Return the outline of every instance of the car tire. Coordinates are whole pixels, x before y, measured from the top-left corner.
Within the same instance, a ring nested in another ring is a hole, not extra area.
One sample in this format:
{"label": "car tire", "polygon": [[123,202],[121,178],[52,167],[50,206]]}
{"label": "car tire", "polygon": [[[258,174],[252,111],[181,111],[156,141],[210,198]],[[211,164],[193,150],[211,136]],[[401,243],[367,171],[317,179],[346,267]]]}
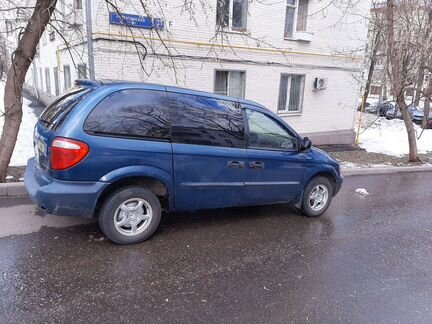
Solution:
{"label": "car tire", "polygon": [[159,200],[155,194],[149,190],[142,187],[132,186],[120,189],[109,195],[102,205],[99,215],[99,224],[102,231],[112,242],[123,245],[140,243],[150,238],[158,227],[161,219],[161,206]]}
{"label": "car tire", "polygon": [[[330,205],[333,195],[333,187],[329,179],[325,177],[318,176],[312,179],[305,188],[304,193],[302,199],[301,210],[304,215],[310,217],[316,217],[320,216],[327,210]],[[312,198],[315,197],[315,199]]]}

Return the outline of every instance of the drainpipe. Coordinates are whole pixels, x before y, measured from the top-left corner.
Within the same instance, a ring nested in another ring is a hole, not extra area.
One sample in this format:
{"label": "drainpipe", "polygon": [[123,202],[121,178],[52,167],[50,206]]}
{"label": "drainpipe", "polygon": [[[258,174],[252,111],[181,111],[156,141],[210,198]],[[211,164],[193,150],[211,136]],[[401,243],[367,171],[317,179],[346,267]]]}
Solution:
{"label": "drainpipe", "polygon": [[86,0],[85,2],[86,6],[85,11],[86,9],[86,24],[87,40],[88,62],[89,77],[91,80],[95,80],[95,70],[94,59],[93,48],[92,27],[92,17],[91,4],[91,0]]}

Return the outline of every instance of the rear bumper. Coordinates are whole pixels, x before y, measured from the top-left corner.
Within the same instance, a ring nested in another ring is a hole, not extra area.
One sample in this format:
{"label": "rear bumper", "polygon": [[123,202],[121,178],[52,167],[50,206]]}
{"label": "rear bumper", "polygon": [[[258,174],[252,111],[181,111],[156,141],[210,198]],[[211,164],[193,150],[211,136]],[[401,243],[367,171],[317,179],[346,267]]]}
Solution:
{"label": "rear bumper", "polygon": [[89,218],[94,216],[97,200],[101,193],[110,183],[98,182],[64,181],[54,179],[45,175],[41,170],[35,166],[34,159],[30,159],[27,166],[24,177],[24,183],[27,191],[32,201],[38,206],[50,214],[66,216],[73,216]]}

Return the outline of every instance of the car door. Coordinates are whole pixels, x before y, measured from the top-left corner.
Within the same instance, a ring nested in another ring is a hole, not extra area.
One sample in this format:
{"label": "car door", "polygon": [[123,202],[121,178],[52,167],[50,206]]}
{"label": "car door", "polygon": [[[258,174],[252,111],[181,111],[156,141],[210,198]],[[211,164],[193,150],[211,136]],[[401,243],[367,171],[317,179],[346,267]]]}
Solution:
{"label": "car door", "polygon": [[247,152],[246,167],[245,192],[242,203],[245,205],[278,203],[281,202],[288,202],[296,198],[302,189],[301,185],[305,170],[304,162],[305,160],[305,155],[297,150],[298,136],[285,125],[262,109],[257,109],[251,106],[245,106],[245,117],[247,121]]}
{"label": "car door", "polygon": [[240,203],[244,188],[245,164],[246,155],[244,126],[242,113],[236,102],[229,101],[193,94],[168,92],[171,113],[172,127],[172,139],[175,187],[175,206],[177,210],[188,210],[236,206]]}

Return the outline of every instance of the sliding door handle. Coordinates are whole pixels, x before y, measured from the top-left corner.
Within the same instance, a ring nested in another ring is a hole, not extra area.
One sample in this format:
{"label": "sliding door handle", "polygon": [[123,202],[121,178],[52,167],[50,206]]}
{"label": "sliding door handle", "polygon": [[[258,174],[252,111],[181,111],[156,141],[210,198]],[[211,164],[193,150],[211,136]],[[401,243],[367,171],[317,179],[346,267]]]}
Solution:
{"label": "sliding door handle", "polygon": [[264,169],[265,167],[265,163],[259,161],[249,162],[249,167],[255,169]]}
{"label": "sliding door handle", "polygon": [[229,161],[227,164],[228,167],[231,168],[239,169],[244,168],[244,162],[242,161]]}

